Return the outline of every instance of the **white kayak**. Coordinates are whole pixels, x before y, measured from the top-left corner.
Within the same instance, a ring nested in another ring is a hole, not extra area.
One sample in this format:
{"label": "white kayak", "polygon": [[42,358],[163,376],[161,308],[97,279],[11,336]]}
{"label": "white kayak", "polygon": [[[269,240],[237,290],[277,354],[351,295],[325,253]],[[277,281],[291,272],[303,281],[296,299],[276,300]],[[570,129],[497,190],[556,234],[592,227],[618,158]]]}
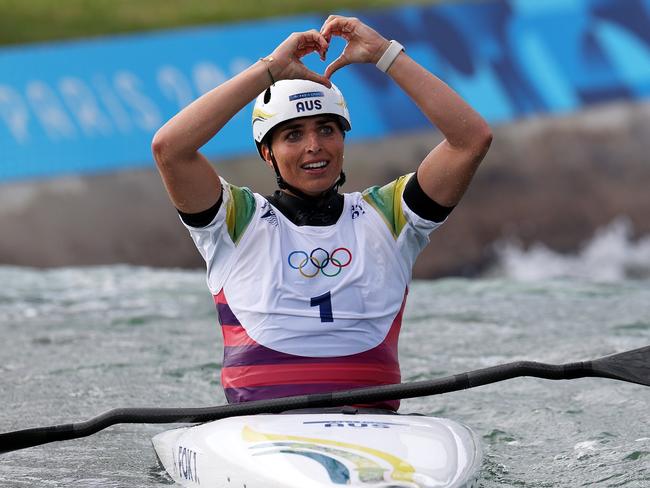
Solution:
{"label": "white kayak", "polygon": [[269,414],[227,418],[195,426],[169,430],[155,436],[152,441],[161,464],[174,481],[186,487],[269,488],[323,488],[344,485],[370,488],[477,487],[482,457],[479,439],[474,432],[464,425],[448,419],[414,415],[319,413],[291,413],[274,415]]}

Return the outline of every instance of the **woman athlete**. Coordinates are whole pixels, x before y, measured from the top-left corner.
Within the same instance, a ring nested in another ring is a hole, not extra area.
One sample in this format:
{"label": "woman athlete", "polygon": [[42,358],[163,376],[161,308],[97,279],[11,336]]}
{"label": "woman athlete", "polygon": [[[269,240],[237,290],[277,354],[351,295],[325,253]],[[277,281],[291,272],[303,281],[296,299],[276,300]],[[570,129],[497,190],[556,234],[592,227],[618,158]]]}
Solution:
{"label": "woman athlete", "polygon": [[[461,198],[492,140],[488,124],[447,85],[410,58],[397,41],[389,41],[357,19],[331,15],[320,29],[290,34],[271,54],[193,102],[164,125],[155,135],[152,146],[157,166],[172,201],[207,264],[207,284],[214,297],[224,338],[223,387],[230,403],[401,382],[396,345],[414,261],[429,240],[429,234],[442,223]],[[413,101],[445,138],[420,163],[417,172],[363,192],[339,193],[344,180],[344,135],[352,126],[344,98],[330,80],[335,71],[353,63],[373,63],[390,77]],[[254,139],[261,157],[275,173],[280,190],[265,197],[221,179],[214,168],[199,151],[235,115],[257,96],[252,121]],[[342,54],[321,74],[311,71],[300,60],[313,51],[324,60],[332,37],[339,36],[347,42]],[[376,406],[396,410],[398,402],[385,402]]]}

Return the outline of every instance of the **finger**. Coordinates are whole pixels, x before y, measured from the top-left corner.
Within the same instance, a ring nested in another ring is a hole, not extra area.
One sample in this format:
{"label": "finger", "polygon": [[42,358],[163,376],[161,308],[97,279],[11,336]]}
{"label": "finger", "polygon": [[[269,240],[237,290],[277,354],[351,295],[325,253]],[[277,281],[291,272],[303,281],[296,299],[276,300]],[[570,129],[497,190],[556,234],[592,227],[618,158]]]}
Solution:
{"label": "finger", "polygon": [[318,31],[311,29],[311,30],[301,33],[301,38],[298,44],[298,49],[306,49],[305,55],[306,53],[317,51],[323,60],[329,46],[328,40]]}
{"label": "finger", "polygon": [[338,16],[333,18],[326,23],[321,30],[321,34],[327,39],[330,40],[332,35],[342,37],[348,41],[354,32],[359,22],[358,19],[354,18],[342,17]]}
{"label": "finger", "polygon": [[329,29],[329,24],[333,21],[337,19],[341,18],[341,16],[335,15],[329,15],[321,27],[320,32],[321,34],[325,36]]}
{"label": "finger", "polygon": [[344,26],[347,25],[350,19],[346,17],[338,16],[331,16],[326,22],[321,29],[321,33],[329,42],[332,36],[341,36],[341,34],[345,28]]}
{"label": "finger", "polygon": [[325,73],[325,77],[329,79],[336,71],[350,63],[344,54],[343,54],[327,66]]}
{"label": "finger", "polygon": [[314,29],[309,30],[304,33],[304,38],[309,41],[316,43],[322,47],[326,47],[328,44],[328,42],[320,32]]}
{"label": "finger", "polygon": [[300,44],[296,47],[295,51],[295,55],[299,58],[301,58],[313,52],[317,52],[323,60],[327,51],[327,48],[323,48],[320,44],[312,43],[303,43],[305,44]]}
{"label": "finger", "polygon": [[329,15],[327,19],[323,22],[323,26],[321,28],[321,34],[324,27],[333,21],[340,18],[343,18],[343,16],[337,15]]}
{"label": "finger", "polygon": [[314,72],[310,70],[306,69],[304,73],[302,74],[302,78],[316,82],[325,86],[331,89],[331,81],[327,77]]}

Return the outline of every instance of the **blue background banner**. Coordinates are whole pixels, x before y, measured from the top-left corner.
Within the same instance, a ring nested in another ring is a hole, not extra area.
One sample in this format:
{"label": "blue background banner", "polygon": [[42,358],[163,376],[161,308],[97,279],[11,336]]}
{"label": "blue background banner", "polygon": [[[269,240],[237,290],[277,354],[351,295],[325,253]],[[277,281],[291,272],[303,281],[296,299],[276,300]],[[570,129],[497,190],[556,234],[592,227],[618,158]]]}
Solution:
{"label": "blue background banner", "polygon": [[[152,165],[150,140],[157,129],[186,104],[266,55],[290,33],[320,27],[325,17],[311,15],[219,26],[0,49],[0,181],[50,177],[63,174],[101,172]],[[409,7],[378,11],[353,13],[389,38],[399,39],[411,56],[446,81],[493,124],[541,113],[567,113],[592,104],[621,99],[640,99],[650,96],[650,0],[492,0],[467,4]],[[354,65],[335,73],[333,80],[345,93],[354,126],[349,140],[362,140],[431,127],[427,121],[386,75],[369,65]],[[203,149],[206,155],[216,159],[256,152],[250,131],[250,108],[237,115],[218,136]],[[311,54],[305,61],[310,68],[322,72],[327,65]],[[327,63],[334,59],[344,46],[339,39],[330,50]]]}

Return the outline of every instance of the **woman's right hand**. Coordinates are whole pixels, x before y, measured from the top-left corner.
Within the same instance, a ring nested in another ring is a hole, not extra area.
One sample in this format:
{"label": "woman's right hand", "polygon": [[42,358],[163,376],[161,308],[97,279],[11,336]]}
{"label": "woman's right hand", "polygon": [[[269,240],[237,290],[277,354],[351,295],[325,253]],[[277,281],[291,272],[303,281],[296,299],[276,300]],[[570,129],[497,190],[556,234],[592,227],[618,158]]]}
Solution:
{"label": "woman's right hand", "polygon": [[309,69],[303,63],[301,58],[308,54],[315,52],[319,54],[321,60],[325,61],[325,56],[329,47],[329,43],[321,33],[314,29],[303,32],[297,32],[292,34],[276,48],[270,56],[263,59],[268,63],[268,67],[272,75],[275,80],[288,79],[306,79],[314,81],[330,87],[331,83],[328,78]]}

